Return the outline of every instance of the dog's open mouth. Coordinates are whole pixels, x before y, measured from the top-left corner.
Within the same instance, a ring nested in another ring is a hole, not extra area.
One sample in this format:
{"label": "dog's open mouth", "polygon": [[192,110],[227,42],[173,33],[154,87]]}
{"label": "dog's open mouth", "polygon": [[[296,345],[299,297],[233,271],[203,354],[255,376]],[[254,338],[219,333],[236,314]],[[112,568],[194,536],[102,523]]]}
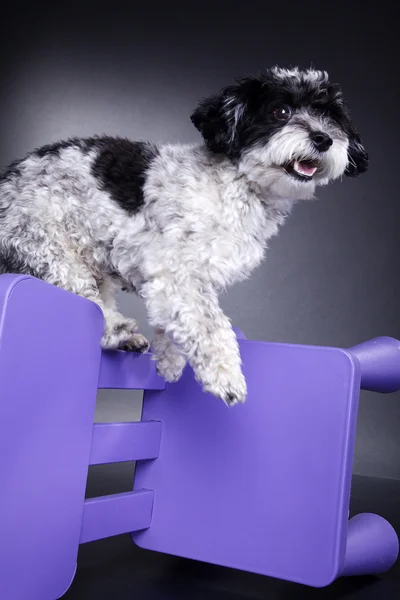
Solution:
{"label": "dog's open mouth", "polygon": [[319,164],[317,160],[306,160],[293,160],[288,163],[284,167],[285,171],[292,176],[301,181],[311,181],[318,168]]}

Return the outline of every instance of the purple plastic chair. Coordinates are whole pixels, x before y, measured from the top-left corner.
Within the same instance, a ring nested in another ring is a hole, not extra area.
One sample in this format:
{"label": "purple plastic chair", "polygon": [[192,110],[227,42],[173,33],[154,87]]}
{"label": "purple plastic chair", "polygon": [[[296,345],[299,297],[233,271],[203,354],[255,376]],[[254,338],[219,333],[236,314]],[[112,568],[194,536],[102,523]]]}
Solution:
{"label": "purple plastic chair", "polygon": [[[74,578],[79,544],[127,532],[143,548],[267,575],[317,587],[326,586],[340,576],[385,572],[396,562],[399,547],[397,535],[389,523],[375,514],[361,514],[348,521],[353,455],[360,388],[388,392],[400,389],[400,342],[391,338],[377,338],[348,350],[248,341],[238,332],[249,394],[246,404],[228,410],[223,403],[202,392],[188,367],[179,383],[167,385],[157,376],[152,356],[100,351],[103,317],[97,305],[31,277],[4,274],[0,278],[0,598],[7,600],[56,600],[66,592]],[[93,424],[97,388],[145,389],[142,422]],[[89,465],[138,460],[133,492],[85,500],[86,479]]]}

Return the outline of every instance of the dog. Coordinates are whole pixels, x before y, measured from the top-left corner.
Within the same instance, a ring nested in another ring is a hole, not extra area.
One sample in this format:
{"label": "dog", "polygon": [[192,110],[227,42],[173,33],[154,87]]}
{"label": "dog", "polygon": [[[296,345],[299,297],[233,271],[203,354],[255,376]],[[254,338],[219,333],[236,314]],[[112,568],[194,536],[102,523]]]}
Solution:
{"label": "dog", "polygon": [[218,295],[224,288],[248,277],[264,258],[268,240],[278,232],[296,201],[314,198],[315,188],[347,175],[353,177],[368,170],[368,156],[349,114],[340,86],[330,82],[325,70],[272,67],[259,76],[241,78],[212,97],[202,100],[190,118],[201,134],[201,143],[181,145],[160,145],[108,136],[76,138],[40,147],[4,170],[0,177],[0,272],[25,273],[98,303],[105,317],[102,348],[145,352],[150,344],[139,332],[136,320],[123,317],[117,310],[115,295],[117,288],[134,291],[144,300],[150,325],[155,329],[152,350],[159,374],[168,382],[178,381],[188,361],[204,390],[223,400],[229,406],[245,401],[247,393],[237,340],[230,321],[219,306]]}

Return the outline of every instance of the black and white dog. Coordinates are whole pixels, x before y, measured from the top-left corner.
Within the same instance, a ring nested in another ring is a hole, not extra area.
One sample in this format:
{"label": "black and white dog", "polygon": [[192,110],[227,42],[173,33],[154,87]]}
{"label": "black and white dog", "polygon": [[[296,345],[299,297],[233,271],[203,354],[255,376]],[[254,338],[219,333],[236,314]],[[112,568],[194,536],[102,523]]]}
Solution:
{"label": "black and white dog", "polygon": [[96,302],[106,317],[102,347],[144,351],[149,347],[133,319],[127,319],[117,311],[114,296],[117,287],[136,291],[145,301],[150,323],[155,329],[154,350],[158,371],[169,382],[178,380],[187,360],[204,389],[230,405],[246,400],[246,389],[237,342],[230,322],[219,306],[218,293],[225,287],[243,279],[262,261],[269,237],[275,235],[296,201],[313,197],[316,187],[346,175],[355,176],[367,170],[368,158],[344,102],[340,86],[330,83],[326,71],[275,68],[258,77],[243,79],[202,102],[190,117],[205,141],[192,145],[156,145],[109,137],[70,140],[42,147],[9,167],[0,174],[0,272],[27,273]]}

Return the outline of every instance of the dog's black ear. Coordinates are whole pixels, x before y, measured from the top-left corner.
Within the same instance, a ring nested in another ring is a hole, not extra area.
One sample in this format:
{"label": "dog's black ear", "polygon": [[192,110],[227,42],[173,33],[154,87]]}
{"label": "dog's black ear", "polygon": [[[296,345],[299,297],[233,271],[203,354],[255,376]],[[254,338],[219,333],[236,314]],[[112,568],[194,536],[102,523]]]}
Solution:
{"label": "dog's black ear", "polygon": [[212,151],[229,155],[235,154],[235,141],[237,128],[245,110],[245,106],[240,96],[239,86],[231,86],[224,89],[219,93],[202,101],[197,108],[191,115],[191,121],[200,132],[208,146]]}
{"label": "dog's black ear", "polygon": [[332,83],[324,90],[326,99],[336,115],[338,123],[347,135],[349,143],[348,150],[348,164],[344,174],[350,177],[356,177],[368,170],[369,159],[368,154],[362,142],[359,134],[353,123],[349,109],[347,104],[344,100],[341,88],[338,84]]}
{"label": "dog's black ear", "polygon": [[348,159],[349,161],[345,173],[348,177],[356,177],[368,170],[369,158],[364,146],[356,130],[352,126],[349,136]]}

